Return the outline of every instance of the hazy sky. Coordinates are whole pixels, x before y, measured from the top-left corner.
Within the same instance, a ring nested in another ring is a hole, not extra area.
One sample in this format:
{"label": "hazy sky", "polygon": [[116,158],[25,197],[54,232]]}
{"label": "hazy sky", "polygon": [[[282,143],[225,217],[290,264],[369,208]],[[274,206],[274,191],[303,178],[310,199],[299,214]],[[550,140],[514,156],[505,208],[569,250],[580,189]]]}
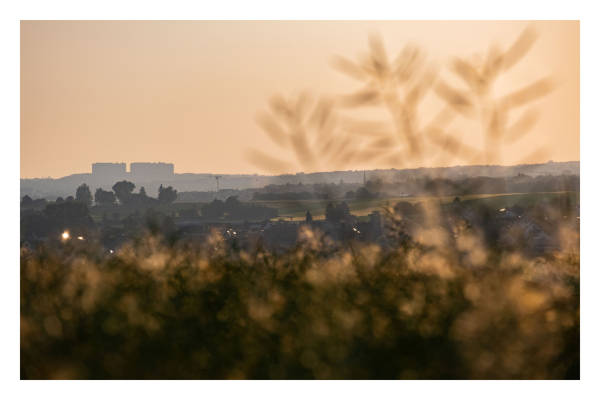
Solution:
{"label": "hazy sky", "polygon": [[[322,22],[242,22],[45,21],[23,21],[21,27],[21,178],[48,177],[57,178],[71,174],[91,172],[93,162],[174,162],[176,173],[264,173],[244,158],[245,151],[252,146],[285,159],[291,157],[276,146],[255,122],[256,113],[267,108],[267,100],[276,92],[292,96],[305,89],[315,93],[349,92],[358,87],[356,83],[331,68],[332,55],[337,54],[353,59],[360,52],[368,49],[369,32],[380,32],[390,55],[394,56],[408,43],[416,44],[426,51],[430,62],[444,70],[453,56],[469,57],[476,53],[485,53],[493,42],[507,48],[529,23],[520,21],[430,22],[426,21]],[[536,22],[531,23],[541,36],[524,59],[510,71],[499,90],[512,91],[550,73],[558,84],[556,91],[534,104],[542,114],[541,119],[526,138],[504,149],[502,163],[580,160],[580,79],[579,22]],[[478,147],[478,133],[458,121],[455,129],[465,129],[466,140]],[[544,144],[548,152],[525,159],[529,152]],[[359,167],[382,168],[389,166],[373,162]]]}

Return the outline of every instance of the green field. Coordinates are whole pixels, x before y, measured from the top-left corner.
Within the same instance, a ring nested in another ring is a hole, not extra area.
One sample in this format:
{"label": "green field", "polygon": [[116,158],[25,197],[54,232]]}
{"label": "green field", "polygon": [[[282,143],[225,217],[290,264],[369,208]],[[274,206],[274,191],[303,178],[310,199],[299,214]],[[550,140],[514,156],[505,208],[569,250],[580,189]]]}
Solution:
{"label": "green field", "polygon": [[542,201],[548,201],[551,199],[561,195],[569,195],[573,206],[580,204],[580,192],[543,192],[541,193],[524,193],[518,194],[496,195],[482,198],[472,199],[461,198],[465,206],[471,208],[476,208],[481,204],[485,204],[493,209],[499,209],[507,207],[511,207],[517,204],[523,207],[533,206]]}
{"label": "green field", "polygon": [[[443,205],[450,203],[454,200],[454,196],[447,197],[417,197],[374,199],[362,199],[346,200],[339,199],[334,201],[326,200],[282,201],[271,201],[251,202],[258,204],[263,204],[279,209],[279,217],[292,217],[294,221],[300,221],[305,219],[306,211],[310,210],[311,214],[315,220],[324,219],[325,207],[331,201],[335,206],[342,201],[346,201],[352,213],[360,217],[364,217],[376,210],[381,211],[386,204],[393,205],[400,201],[404,201],[412,203],[433,200]],[[563,194],[570,193],[573,206],[579,203],[579,192],[554,192],[549,193],[503,194],[488,194],[461,196],[460,198],[466,207],[475,208],[484,203],[493,208],[502,208],[519,204],[525,207],[536,204],[541,201],[545,201]]]}
{"label": "green field", "polygon": [[[296,200],[274,201],[253,201],[248,203],[264,205],[278,209],[279,217],[299,221],[304,220],[308,209],[315,220],[324,219],[326,205],[330,202],[336,205],[345,200],[352,213],[360,217],[365,217],[375,210],[382,211],[382,207],[388,204],[392,206],[399,201],[404,201],[415,203],[422,201],[434,200],[443,205],[450,203],[454,200],[454,196],[447,197],[409,197],[401,198],[397,197],[381,199],[325,200]],[[506,194],[489,194],[461,196],[461,200],[466,207],[475,208],[484,203],[494,209],[499,209],[517,204],[525,207],[534,205],[541,201],[547,201],[562,194],[569,194],[573,205],[578,205],[580,200],[580,192],[549,192],[544,193]],[[197,211],[201,209],[204,203],[175,203],[172,204],[92,206],[89,211],[95,221],[100,221],[105,211],[110,219],[114,212],[118,212],[122,218],[139,210],[140,214],[144,213],[146,209],[152,207],[157,211],[167,214],[177,213],[182,209],[189,209],[195,204]],[[230,221],[226,216],[221,221]]]}

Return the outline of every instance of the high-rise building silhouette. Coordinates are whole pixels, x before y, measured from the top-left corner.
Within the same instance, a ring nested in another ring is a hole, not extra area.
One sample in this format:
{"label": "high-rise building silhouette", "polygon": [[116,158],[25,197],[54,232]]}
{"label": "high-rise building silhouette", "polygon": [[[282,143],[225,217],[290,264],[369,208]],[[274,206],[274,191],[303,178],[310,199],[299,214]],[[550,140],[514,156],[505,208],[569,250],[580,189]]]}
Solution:
{"label": "high-rise building silhouette", "polygon": [[92,163],[92,173],[95,175],[105,175],[109,176],[116,175],[121,175],[126,173],[126,163]]}

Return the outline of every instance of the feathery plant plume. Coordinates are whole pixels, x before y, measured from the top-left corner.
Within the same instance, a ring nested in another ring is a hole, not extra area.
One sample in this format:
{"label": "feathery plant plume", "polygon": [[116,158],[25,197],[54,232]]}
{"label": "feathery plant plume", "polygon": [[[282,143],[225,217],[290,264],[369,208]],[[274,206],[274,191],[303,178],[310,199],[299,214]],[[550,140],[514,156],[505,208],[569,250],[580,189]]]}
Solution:
{"label": "feathery plant plume", "polygon": [[[335,99],[324,95],[315,100],[307,92],[303,92],[294,99],[288,99],[279,94],[273,95],[269,101],[270,112],[262,112],[257,116],[256,121],[278,147],[284,151],[292,152],[302,168],[307,172],[313,172],[325,167],[336,167],[339,163],[340,159],[336,156],[351,144],[342,137],[340,146],[333,141],[340,141],[339,134],[336,130],[337,118],[335,107]],[[249,161],[270,171],[277,172],[290,170],[295,165],[291,162],[268,155],[258,149],[250,148],[245,156]]]}
{"label": "feathery plant plume", "polygon": [[[492,46],[485,57],[473,57],[470,61],[456,57],[451,64],[451,71],[466,84],[468,90],[458,90],[440,79],[435,86],[434,91],[447,104],[438,117],[446,122],[459,115],[465,118],[479,120],[481,127],[481,134],[484,140],[484,152],[473,151],[460,152],[461,148],[469,148],[465,143],[450,137],[445,137],[440,127],[433,126],[428,132],[428,138],[441,148],[456,155],[467,163],[484,163],[490,165],[500,164],[502,160],[502,150],[505,145],[512,144],[526,136],[539,118],[540,114],[532,107],[526,108],[518,120],[509,126],[508,124],[510,113],[525,107],[550,93],[555,85],[550,77],[543,78],[499,98],[494,93],[494,85],[500,76],[513,68],[527,55],[537,38],[537,32],[529,26],[505,52],[496,47]],[[529,159],[542,150],[538,148],[525,158]]]}
{"label": "feathery plant plume", "polygon": [[425,56],[421,50],[413,46],[406,46],[394,60],[389,59],[381,37],[372,34],[369,41],[371,51],[357,63],[337,55],[333,64],[338,70],[361,83],[362,87],[350,94],[342,95],[339,102],[340,108],[348,110],[364,107],[379,107],[387,111],[391,121],[370,121],[351,119],[345,119],[345,128],[354,133],[368,136],[370,140],[366,148],[380,152],[380,157],[386,157],[386,161],[394,166],[423,165],[426,152],[422,138],[423,133],[419,124],[419,105],[434,83],[437,74],[433,68],[427,65]]}
{"label": "feathery plant plume", "polygon": [[[334,68],[362,85],[354,92],[312,99],[306,92],[293,99],[287,99],[278,93],[269,100],[270,111],[259,114],[257,122],[270,138],[283,152],[292,153],[293,157],[277,158],[253,148],[246,153],[246,159],[255,165],[272,172],[290,171],[299,166],[306,172],[347,168],[362,164],[382,162],[393,167],[427,167],[446,154],[468,164],[499,164],[502,159],[502,147],[516,142],[526,136],[539,118],[539,112],[527,105],[550,93],[555,85],[548,76],[498,99],[494,93],[494,85],[499,77],[510,70],[527,55],[537,37],[534,29],[529,26],[505,52],[492,46],[485,58],[471,61],[458,58],[453,59],[451,69],[467,86],[466,90],[456,89],[438,77],[438,70],[428,63],[426,55],[417,46],[408,45],[393,59],[387,55],[381,36],[371,35],[369,39],[369,52],[355,61],[339,56],[334,57]],[[458,135],[449,133],[450,125],[459,117],[478,121],[484,144],[483,151],[467,143]],[[431,91],[444,102],[443,108],[432,117],[427,118],[422,115],[423,102]],[[384,110],[389,119],[367,120],[351,116],[353,111],[368,108]],[[509,126],[508,122],[511,112],[526,108],[517,121]],[[528,155],[528,159],[545,150],[538,148]]]}

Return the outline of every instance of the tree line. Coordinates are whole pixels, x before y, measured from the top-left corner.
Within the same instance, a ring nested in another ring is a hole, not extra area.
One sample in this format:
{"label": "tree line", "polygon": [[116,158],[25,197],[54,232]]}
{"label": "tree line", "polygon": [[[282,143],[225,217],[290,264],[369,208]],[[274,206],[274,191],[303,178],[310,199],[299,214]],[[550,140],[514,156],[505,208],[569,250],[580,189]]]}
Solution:
{"label": "tree line", "polygon": [[349,184],[342,181],[338,184],[333,183],[269,185],[253,193],[253,200],[292,200],[317,199],[390,197],[390,195],[409,194],[416,196],[462,196],[480,194],[526,193],[541,192],[580,191],[580,177],[576,175],[542,175],[534,177],[521,173],[512,177],[496,177],[482,176],[453,179],[445,178],[434,178],[427,176],[416,178],[408,178],[402,181],[389,182],[384,180],[375,178],[368,180],[365,184],[353,183]]}
{"label": "tree line", "polygon": [[299,200],[322,199],[330,199],[329,195],[325,193],[323,194],[316,192],[310,193],[312,192],[305,191],[301,192],[295,192],[273,193],[266,193],[254,192],[252,200],[255,201],[263,201],[286,200]]}
{"label": "tree line", "polygon": [[[325,212],[325,217],[326,221],[335,222],[339,222],[343,221],[347,222],[355,220],[356,216],[351,214],[349,207],[346,202],[343,201],[335,207],[331,202],[327,204]],[[313,220],[311,215],[309,220],[309,213],[306,219],[308,221]]]}
{"label": "tree line", "polygon": [[[262,205],[258,205],[254,204],[250,205],[240,202],[237,196],[230,196],[224,201],[215,199],[201,208],[201,216],[209,218],[221,218],[226,214],[233,217],[241,219],[269,219],[278,217],[278,209]],[[179,213],[179,216],[184,219],[192,219],[200,217],[194,204],[191,208],[186,210],[182,209]]]}
{"label": "tree line", "polygon": [[[84,183],[77,188],[75,197],[69,196],[65,199],[58,197],[53,204],[61,204],[65,202],[77,202],[92,206],[93,201],[98,205],[137,204],[155,204],[164,203],[169,204],[175,201],[178,197],[177,190],[174,190],[172,186],[165,187],[161,184],[158,190],[158,197],[154,198],[147,195],[145,188],[142,185],[138,193],[133,193],[136,186],[131,182],[125,180],[115,183],[112,187],[112,191],[108,191],[101,188],[97,188],[93,196],[88,185]],[[25,207],[41,208],[49,204],[45,198],[33,200],[30,196],[26,195],[22,198],[20,206]]]}
{"label": "tree line", "polygon": [[158,197],[154,198],[147,195],[145,188],[142,185],[138,193],[132,193],[136,186],[132,182],[124,181],[118,182],[112,187],[113,191],[106,191],[101,188],[97,188],[94,199],[98,205],[107,205],[116,204],[117,200],[118,200],[120,204],[148,204],[171,203],[177,199],[177,190],[174,190],[172,186],[165,187],[161,184],[158,190]]}

